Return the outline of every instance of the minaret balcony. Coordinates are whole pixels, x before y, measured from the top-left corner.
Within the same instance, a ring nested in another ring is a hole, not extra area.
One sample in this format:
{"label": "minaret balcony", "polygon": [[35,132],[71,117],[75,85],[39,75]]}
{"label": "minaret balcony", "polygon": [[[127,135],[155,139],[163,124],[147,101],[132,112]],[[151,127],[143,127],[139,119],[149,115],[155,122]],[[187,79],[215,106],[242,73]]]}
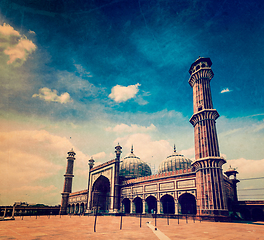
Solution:
{"label": "minaret balcony", "polygon": [[194,85],[198,80],[203,79],[208,79],[209,81],[213,78],[214,74],[212,70],[210,69],[212,68],[207,67],[206,68],[202,68],[198,70],[193,73],[192,74],[188,82],[189,82],[190,86],[193,88]]}
{"label": "minaret balcony", "polygon": [[216,109],[204,109],[202,110],[197,112],[193,114],[189,121],[190,121],[190,123],[194,126],[199,122],[206,120],[214,120],[214,121],[220,116]]}
{"label": "minaret balcony", "polygon": [[73,178],[75,176],[72,174],[64,174],[64,177],[67,178]]}

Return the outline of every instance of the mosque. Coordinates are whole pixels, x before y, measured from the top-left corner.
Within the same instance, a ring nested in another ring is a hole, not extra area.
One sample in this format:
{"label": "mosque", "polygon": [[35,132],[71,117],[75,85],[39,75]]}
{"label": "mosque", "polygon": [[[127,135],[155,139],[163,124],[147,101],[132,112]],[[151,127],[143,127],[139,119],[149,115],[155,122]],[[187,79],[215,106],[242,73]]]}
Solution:
{"label": "mosque", "polygon": [[60,214],[78,214],[91,213],[97,210],[106,213],[146,214],[150,213],[163,214],[196,214],[200,216],[223,217],[228,217],[232,203],[237,202],[237,191],[236,184],[240,181],[236,179],[237,170],[231,168],[223,173],[222,165],[226,163],[226,160],[220,156],[216,127],[216,120],[219,116],[217,110],[213,108],[213,104],[211,95],[210,82],[214,75],[211,67],[212,63],[210,58],[199,57],[191,66],[189,70],[190,76],[189,83],[193,90],[193,114],[189,121],[194,126],[195,160],[192,161],[177,152],[175,146],[173,153],[160,163],[157,175],[152,175],[150,166],[134,154],[134,150],[132,145],[131,152],[128,156],[121,158],[122,148],[119,144],[115,147],[115,159],[109,161],[94,167],[94,158],[89,160],[88,188],[84,190],[72,193],[73,167],[76,153],[72,150],[68,152],[67,165],[61,203]]}

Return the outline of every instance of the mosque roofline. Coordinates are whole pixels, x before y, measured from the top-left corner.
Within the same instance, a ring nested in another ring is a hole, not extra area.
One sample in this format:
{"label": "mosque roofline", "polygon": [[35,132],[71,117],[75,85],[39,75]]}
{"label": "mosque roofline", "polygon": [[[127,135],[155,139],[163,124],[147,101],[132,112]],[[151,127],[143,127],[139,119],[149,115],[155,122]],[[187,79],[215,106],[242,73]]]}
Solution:
{"label": "mosque roofline", "polygon": [[110,165],[116,162],[116,161],[120,161],[116,159],[112,159],[114,160],[111,160],[107,162],[103,163],[92,168],[91,168],[90,172],[92,172],[99,169]]}
{"label": "mosque roofline", "polygon": [[84,189],[86,190],[82,190],[70,193],[69,196],[69,197],[77,195],[81,195],[88,192],[88,189]]}
{"label": "mosque roofline", "polygon": [[123,181],[121,185],[124,186],[131,184],[137,183],[140,182],[156,181],[157,179],[168,178],[178,176],[183,176],[195,174],[195,171],[192,171],[192,168],[187,168],[189,169],[182,169],[174,171],[169,171],[165,173],[161,173],[148,176],[135,178]]}

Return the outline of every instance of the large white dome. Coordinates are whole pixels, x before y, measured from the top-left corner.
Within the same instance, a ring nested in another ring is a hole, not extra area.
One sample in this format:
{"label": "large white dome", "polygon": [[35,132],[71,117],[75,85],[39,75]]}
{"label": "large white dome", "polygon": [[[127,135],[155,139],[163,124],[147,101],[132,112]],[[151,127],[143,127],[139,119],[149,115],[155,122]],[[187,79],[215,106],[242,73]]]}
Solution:
{"label": "large white dome", "polygon": [[147,163],[146,163],[143,161],[133,153],[133,146],[132,146],[130,154],[124,158],[120,165],[120,171],[119,175],[125,178],[126,179],[141,177],[146,176],[150,176],[151,174],[151,170]]}
{"label": "large white dome", "polygon": [[190,168],[192,163],[190,159],[186,158],[182,155],[177,153],[176,150],[175,145],[174,148],[174,153],[168,157],[160,163],[158,173],[162,173],[171,171],[175,171],[177,170]]}

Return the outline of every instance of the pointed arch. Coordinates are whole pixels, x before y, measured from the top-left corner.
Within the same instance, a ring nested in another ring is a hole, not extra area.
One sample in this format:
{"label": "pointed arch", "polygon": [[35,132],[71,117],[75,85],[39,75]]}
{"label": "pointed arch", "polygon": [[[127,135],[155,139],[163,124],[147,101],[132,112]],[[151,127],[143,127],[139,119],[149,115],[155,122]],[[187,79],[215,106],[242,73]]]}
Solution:
{"label": "pointed arch", "polygon": [[97,178],[93,185],[91,195],[91,204],[92,208],[98,208],[99,211],[108,211],[110,202],[110,182],[108,178],[102,175],[101,176]]}
{"label": "pointed arch", "polygon": [[136,197],[133,201],[135,208],[135,213],[142,213],[143,208],[142,199],[140,197]]}
{"label": "pointed arch", "polygon": [[160,200],[162,205],[163,213],[166,214],[175,214],[175,203],[174,198],[170,195],[167,194],[163,196],[162,197]]}
{"label": "pointed arch", "polygon": [[78,202],[75,206],[74,214],[78,214],[79,212],[79,204]]}
{"label": "pointed arch", "polygon": [[146,212],[149,213],[155,213],[153,212],[157,211],[157,201],[156,197],[155,197],[151,195],[147,197],[146,200],[147,205]]}
{"label": "pointed arch", "polygon": [[84,203],[81,203],[80,206],[80,213],[81,215],[84,211]]}
{"label": "pointed arch", "polygon": [[73,204],[71,205],[71,209],[70,213],[73,214],[74,214],[75,204]]}
{"label": "pointed arch", "polygon": [[196,209],[196,201],[195,197],[191,194],[187,193],[185,193],[180,196],[178,202],[179,200],[179,209],[181,214],[196,214],[197,210]]}
{"label": "pointed arch", "polygon": [[124,198],[122,201],[123,208],[123,212],[126,213],[130,213],[130,200],[128,198]]}

